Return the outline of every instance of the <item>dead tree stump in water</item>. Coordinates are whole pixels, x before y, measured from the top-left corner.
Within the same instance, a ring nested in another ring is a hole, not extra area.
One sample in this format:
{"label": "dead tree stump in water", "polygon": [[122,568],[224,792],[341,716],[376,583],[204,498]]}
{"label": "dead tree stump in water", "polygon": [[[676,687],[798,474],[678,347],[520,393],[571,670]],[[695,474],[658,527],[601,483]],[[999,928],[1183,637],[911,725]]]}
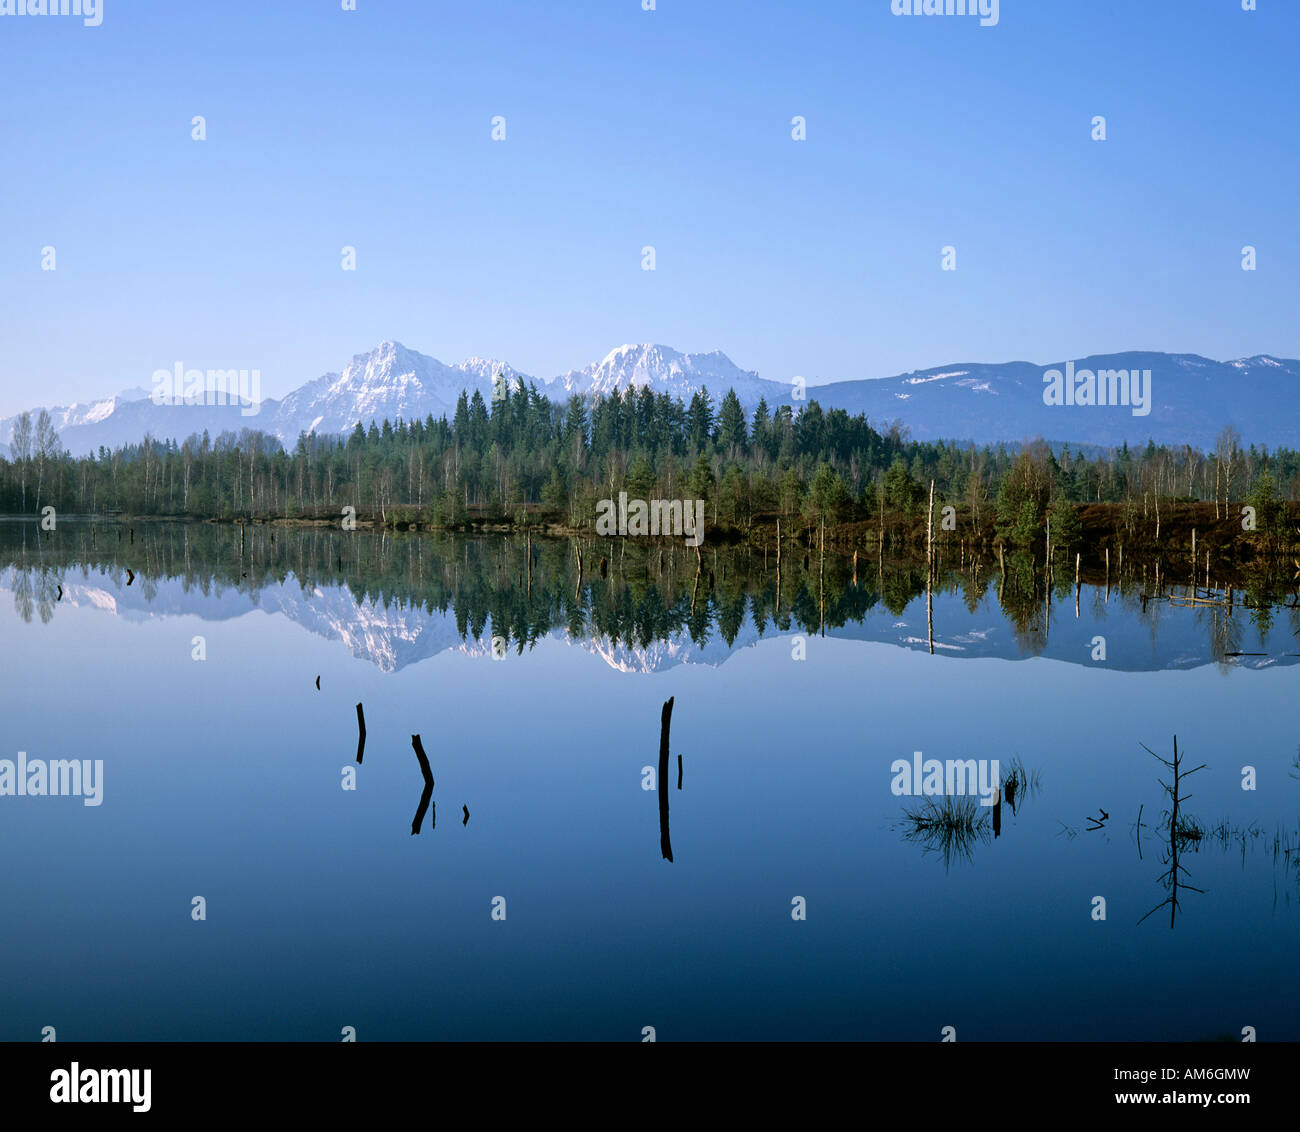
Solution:
{"label": "dead tree stump in water", "polygon": [[669,828],[669,807],[666,783],[668,774],[671,718],[674,698],[670,697],[664,704],[661,713],[661,734],[656,784],[658,791],[659,815],[662,857],[670,862],[673,862]]}
{"label": "dead tree stump in water", "polygon": [[[424,785],[420,801],[412,825],[411,834],[415,835],[420,833],[424,817],[430,806],[434,784],[434,780],[429,763],[423,748],[420,735],[416,734],[411,736],[413,748],[424,780]],[[431,822],[431,829],[436,829],[436,805]],[[466,810],[466,822],[469,814]]]}

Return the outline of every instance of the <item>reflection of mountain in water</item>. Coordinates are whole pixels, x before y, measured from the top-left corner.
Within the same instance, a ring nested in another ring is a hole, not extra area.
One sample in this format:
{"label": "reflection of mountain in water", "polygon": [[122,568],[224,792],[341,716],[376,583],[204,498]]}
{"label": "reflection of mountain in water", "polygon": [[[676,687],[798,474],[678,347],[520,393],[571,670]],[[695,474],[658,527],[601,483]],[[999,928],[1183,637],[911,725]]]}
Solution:
{"label": "reflection of mountain in water", "polygon": [[[130,620],[187,615],[218,622],[257,610],[286,619],[321,637],[343,642],[352,655],[390,673],[449,650],[489,659],[494,635],[505,638],[511,651],[527,650],[543,639],[572,642],[618,671],[650,673],[685,664],[719,665],[736,651],[777,636],[791,649],[793,637],[814,635],[930,651],[923,572],[903,563],[854,579],[841,561],[827,560],[825,580],[796,561],[779,576],[751,551],[709,552],[707,570],[680,549],[606,544],[585,559],[608,554],[607,576],[591,572],[579,577],[569,543],[549,542],[528,548],[517,539],[472,539],[281,529],[272,543],[269,528],[249,528],[242,559],[238,530],[199,524],[158,524],[136,532],[134,542],[119,538],[113,526],[100,527],[92,547],[87,524],[61,523],[58,536],[38,539],[9,525],[0,529],[0,581],[23,619],[50,620],[62,606],[99,609]],[[1004,588],[994,568],[981,573],[941,572],[933,594],[933,651],[936,656],[1018,659],[1034,656],[1125,671],[1191,668],[1216,662],[1258,668],[1300,660],[1300,609],[1262,602],[1229,610],[1175,608],[1166,600],[1142,600],[1143,582],[1118,579],[1112,587],[1086,586],[1052,593],[1009,574]],[[1105,638],[1105,661],[1094,660],[1097,638]]]}
{"label": "reflection of mountain in water", "polygon": [[[426,613],[421,607],[360,603],[345,585],[305,590],[294,581],[254,596],[232,588],[219,593],[187,592],[178,580],[166,580],[154,586],[148,597],[138,581],[131,587],[104,576],[86,583],[65,582],[62,603],[70,607],[98,609],[135,622],[163,617],[196,616],[207,621],[232,620],[255,610],[282,616],[318,636],[342,642],[354,657],[369,661],[382,671],[394,672],[451,649],[479,659],[491,657],[492,628],[481,636],[462,636],[453,613]],[[701,647],[684,634],[640,648],[615,643],[607,637],[574,639],[561,629],[545,634],[550,639],[572,642],[619,671],[649,673],[684,663],[719,665],[736,649],[758,642],[751,619],[747,619],[746,632],[730,648],[717,637]],[[0,579],[0,589],[15,591],[13,571]]]}
{"label": "reflection of mountain in water", "polygon": [[1274,599],[1263,585],[1237,591],[1232,605],[1178,608],[1179,591],[1136,577],[1114,578],[1111,585],[1053,586],[1009,560],[1005,579],[993,564],[935,573],[931,638],[924,569],[906,560],[854,575],[848,559],[827,559],[823,578],[817,562],[792,553],[782,572],[751,548],[710,551],[700,560],[680,547],[608,542],[587,545],[584,560],[602,567],[581,572],[571,542],[370,533],[193,524],[151,524],[124,536],[119,525],[61,521],[58,531],[37,537],[33,524],[0,524],[0,585],[10,592],[19,617],[49,621],[64,606],[96,608],[130,620],[183,615],[218,622],[255,610],[283,617],[390,673],[450,649],[486,659],[497,636],[513,651],[526,651],[544,639],[572,642],[621,672],[658,672],[679,664],[717,664],[763,639],[826,636],[951,656],[1015,660],[1035,656],[1125,671],[1186,668],[1215,663],[1264,668],[1300,660],[1300,609],[1293,598]]}

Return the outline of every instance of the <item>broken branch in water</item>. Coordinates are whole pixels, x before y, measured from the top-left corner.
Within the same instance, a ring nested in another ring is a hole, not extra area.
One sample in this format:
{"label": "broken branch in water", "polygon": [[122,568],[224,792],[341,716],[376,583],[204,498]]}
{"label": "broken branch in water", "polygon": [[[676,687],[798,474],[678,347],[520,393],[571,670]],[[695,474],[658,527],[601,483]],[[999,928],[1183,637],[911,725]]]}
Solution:
{"label": "broken branch in water", "polygon": [[[424,787],[416,813],[412,823],[412,836],[420,833],[424,817],[430,806],[434,784],[434,780],[429,763],[423,748],[420,735],[414,734],[411,738],[413,747],[424,781]],[[431,829],[436,828],[436,806],[431,821]]]}

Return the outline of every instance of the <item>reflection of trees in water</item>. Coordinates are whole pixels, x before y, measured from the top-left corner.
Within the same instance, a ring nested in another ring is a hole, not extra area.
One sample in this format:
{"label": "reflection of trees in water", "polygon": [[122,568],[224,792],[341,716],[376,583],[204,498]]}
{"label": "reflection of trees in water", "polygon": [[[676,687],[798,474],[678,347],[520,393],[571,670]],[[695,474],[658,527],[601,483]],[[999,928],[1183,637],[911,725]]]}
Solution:
{"label": "reflection of trees in water", "polygon": [[925,592],[926,574],[923,566],[895,566],[883,575],[880,585],[880,600],[888,611],[896,617],[902,614],[911,601]]}
{"label": "reflection of trees in water", "polygon": [[1177,587],[1172,600],[1180,604],[1193,604],[1196,621],[1206,630],[1212,656],[1219,663],[1221,671],[1230,671],[1232,654],[1241,653],[1245,629],[1248,623],[1254,627],[1260,652],[1268,652],[1268,641],[1274,627],[1280,622],[1292,638],[1300,639],[1300,602],[1293,599],[1279,602],[1275,597],[1280,591],[1276,572],[1256,572],[1246,574],[1247,584],[1244,590],[1233,589],[1208,591],[1192,587]]}
{"label": "reflection of trees in water", "polygon": [[[1153,654],[1157,651],[1158,631],[1168,604],[1162,601],[1142,601],[1140,595],[1138,600],[1137,617],[1139,622],[1148,628],[1150,641]],[[1143,588],[1145,594],[1146,585],[1144,580]]]}
{"label": "reflection of trees in water", "polygon": [[1262,648],[1267,649],[1267,638],[1274,624],[1275,612],[1273,601],[1274,585],[1276,578],[1276,569],[1264,569],[1256,566],[1247,569],[1245,576],[1246,582],[1246,600],[1249,606],[1249,614],[1257,629]]}
{"label": "reflection of trees in water", "polygon": [[1030,555],[1021,551],[1005,556],[1005,572],[1000,585],[1002,611],[1011,625],[1014,636],[1023,653],[1036,656],[1041,654],[1046,645],[1046,611],[1045,594],[1039,584],[1041,575]]}
{"label": "reflection of trees in water", "polygon": [[960,573],[956,576],[958,586],[962,595],[963,604],[969,613],[974,614],[983,602],[990,589],[992,577],[991,571],[986,570],[973,570]]}
{"label": "reflection of trees in water", "polygon": [[732,592],[721,595],[718,600],[718,627],[722,637],[728,646],[733,645],[744,623],[746,612],[746,598],[743,592],[738,590],[733,585]]}
{"label": "reflection of trees in water", "polygon": [[1227,658],[1227,654],[1241,651],[1244,622],[1241,618],[1232,616],[1230,610],[1222,606],[1207,606],[1198,609],[1196,616],[1207,628],[1211,654],[1223,672],[1229,671],[1233,667]]}
{"label": "reflection of trees in water", "polygon": [[54,609],[61,584],[59,578],[50,567],[41,567],[36,582],[36,602],[38,614],[42,623],[49,623],[54,614]]}
{"label": "reflection of trees in water", "polygon": [[1094,587],[1092,594],[1090,613],[1092,620],[1096,623],[1104,622],[1107,618],[1109,613],[1109,595],[1106,587]]}
{"label": "reflection of trees in water", "polygon": [[[164,580],[177,579],[184,590],[216,598],[233,589],[255,603],[263,591],[295,579],[304,591],[345,586],[358,604],[452,614],[461,635],[481,640],[490,630],[523,650],[559,627],[575,638],[594,637],[639,648],[685,635],[700,646],[717,639],[731,647],[751,620],[760,632],[817,632],[859,623],[881,608],[897,617],[926,592],[925,564],[908,559],[859,566],[855,584],[851,556],[827,556],[822,573],[817,552],[790,542],[778,570],[774,554],[746,547],[707,549],[699,560],[691,547],[635,541],[581,539],[585,569],[580,579],[574,541],[423,533],[344,532],[335,527],[280,529],[251,524],[242,532],[230,525],[153,523],[137,526],[133,543],[113,524],[97,524],[93,547],[88,523],[67,522],[52,540],[24,541],[23,523],[0,529],[0,556],[16,565],[14,605],[21,616],[53,616],[60,574],[75,564],[87,580],[91,564],[120,588],[132,577],[143,600],[152,601]],[[972,613],[993,593],[1024,654],[1040,655],[1049,644],[1048,604],[1041,564],[1026,553],[1007,554],[1003,577],[994,559],[987,568],[938,571],[934,592],[951,593]],[[1142,583],[1113,575],[1110,599],[1120,616],[1138,618],[1156,633],[1164,602],[1141,602]],[[1199,610],[1216,657],[1238,650],[1248,618],[1240,605],[1230,616],[1217,609]],[[1073,568],[1057,570],[1055,592],[1071,593]],[[1251,615],[1260,623],[1254,595],[1267,593],[1268,578],[1253,579]],[[1300,637],[1300,609],[1289,609],[1286,624]],[[1056,600],[1051,617],[1072,616],[1067,604]]]}
{"label": "reflection of trees in water", "polygon": [[24,622],[30,623],[34,607],[33,595],[32,572],[26,569],[19,568],[14,571],[14,602],[15,610]]}

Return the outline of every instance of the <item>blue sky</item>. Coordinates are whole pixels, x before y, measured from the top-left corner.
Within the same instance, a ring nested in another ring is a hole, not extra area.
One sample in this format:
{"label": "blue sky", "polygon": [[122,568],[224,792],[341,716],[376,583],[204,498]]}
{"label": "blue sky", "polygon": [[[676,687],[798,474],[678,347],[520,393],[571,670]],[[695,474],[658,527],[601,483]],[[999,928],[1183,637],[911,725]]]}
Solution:
{"label": "blue sky", "polygon": [[[276,397],[390,337],[450,363],[472,354],[499,357],[542,379],[584,365],[624,342],[655,341],[690,351],[717,349],[771,380],[845,381],[960,361],[1055,360],[1124,348],[1300,357],[1296,46],[1300,41],[1300,3],[1267,0],[1245,13],[1237,0],[1002,0],[995,28],[968,17],[894,17],[888,1],[661,0],[651,13],[637,0],[554,2],[363,0],[349,13],[336,0],[220,3],[105,0],[101,27],[62,17],[0,17],[0,152],[5,166],[0,261],[0,412],[108,395],[172,366],[261,369],[263,393]],[[1258,247],[1258,271],[1241,271],[1242,245]],[[1108,141],[1090,140],[1095,114],[1106,115]],[[957,271],[939,270],[944,245],[957,248]],[[356,247],[357,271],[340,270],[342,246]],[[206,116],[208,140],[191,140],[192,116]],[[793,116],[807,118],[807,141],[791,140]],[[656,247],[657,270],[641,270],[642,246]],[[491,140],[492,116],[506,118],[506,141]],[[57,270],[40,270],[44,246],[56,248]]]}

